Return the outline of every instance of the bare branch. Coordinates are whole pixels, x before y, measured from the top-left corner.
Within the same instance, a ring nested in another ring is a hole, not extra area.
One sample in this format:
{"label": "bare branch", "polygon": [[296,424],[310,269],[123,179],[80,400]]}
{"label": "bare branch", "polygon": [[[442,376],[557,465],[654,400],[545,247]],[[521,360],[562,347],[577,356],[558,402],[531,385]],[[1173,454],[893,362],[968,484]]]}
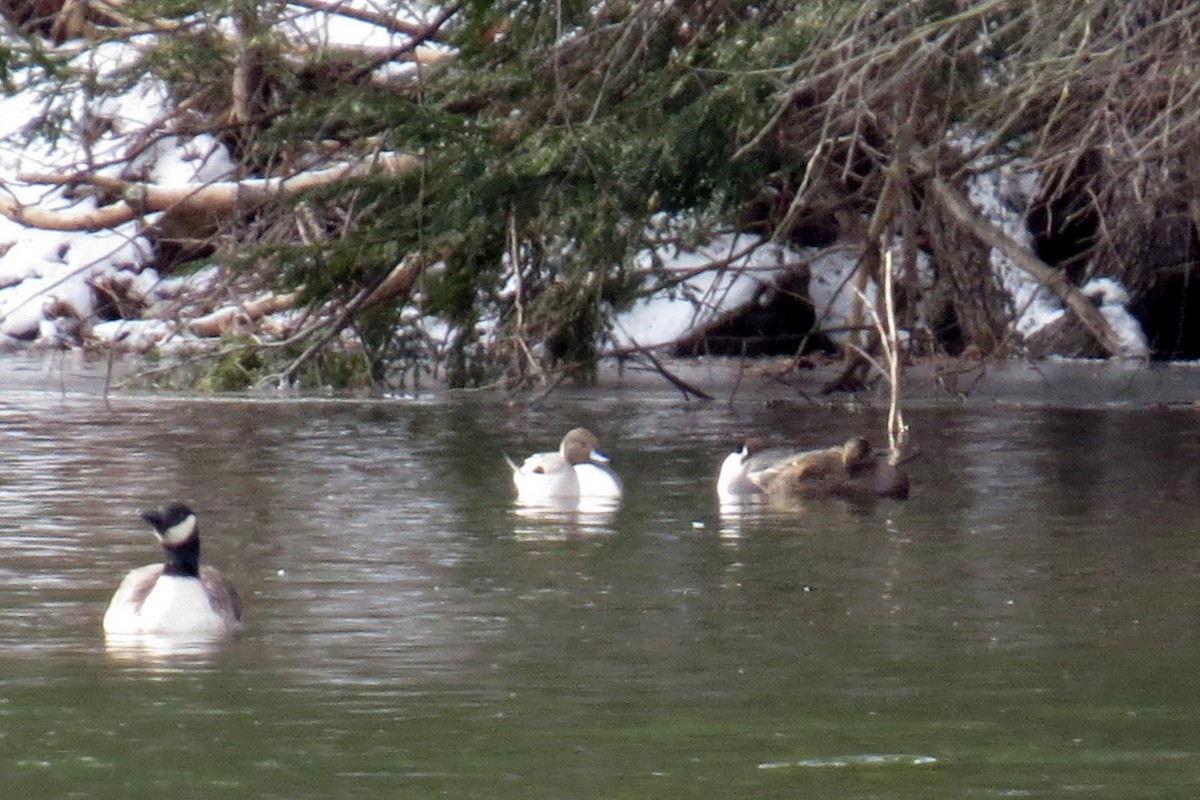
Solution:
{"label": "bare branch", "polygon": [[1124,348],[1109,324],[1087,297],[1072,285],[1061,271],[1050,268],[1013,240],[998,227],[986,220],[940,178],[933,178],[930,183],[931,190],[951,216],[989,246],[998,249],[1039,283],[1054,292],[1096,339],[1104,350],[1115,357],[1123,354]]}
{"label": "bare branch", "polygon": [[380,172],[398,175],[413,169],[421,162],[417,156],[386,154],[379,157],[329,168],[298,173],[286,178],[253,179],[237,182],[223,182],[192,186],[171,187],[148,184],[139,184],[98,175],[85,176],[29,174],[19,176],[22,181],[29,183],[54,184],[88,183],[102,190],[120,194],[124,199],[100,208],[55,210],[23,205],[13,197],[0,198],[0,214],[25,226],[51,230],[74,231],[95,231],[120,225],[154,212],[193,213],[227,213],[337,182]]}
{"label": "bare branch", "polygon": [[353,6],[344,0],[289,0],[289,5],[298,6],[312,11],[341,16],[365,22],[392,32],[420,38],[428,26],[418,22],[403,20],[391,15]]}

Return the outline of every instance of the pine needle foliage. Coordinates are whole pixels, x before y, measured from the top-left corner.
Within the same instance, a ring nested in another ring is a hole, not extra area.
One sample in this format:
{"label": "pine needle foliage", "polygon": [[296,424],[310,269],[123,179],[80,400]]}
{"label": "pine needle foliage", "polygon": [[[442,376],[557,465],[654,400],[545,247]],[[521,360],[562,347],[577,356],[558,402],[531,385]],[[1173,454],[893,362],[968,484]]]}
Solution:
{"label": "pine needle foliage", "polygon": [[[643,282],[634,257],[647,248],[661,245],[649,221],[656,213],[729,216],[760,186],[764,170],[780,166],[777,153],[734,159],[738,145],[773,112],[778,52],[801,47],[813,32],[792,19],[789,4],[747,6],[712,3],[545,4],[479,2],[466,4],[446,28],[446,42],[460,53],[454,65],[405,93],[373,84],[319,86],[259,137],[259,147],[283,149],[309,125],[346,142],[372,142],[379,148],[423,154],[421,170],[387,185],[371,179],[337,187],[319,205],[333,208],[353,196],[355,224],[324,244],[321,257],[291,260],[286,276],[314,302],[340,293],[345,297],[393,267],[396,251],[436,254],[437,262],[421,286],[422,311],[441,316],[458,332],[452,380],[522,378],[526,369],[561,368],[589,378],[612,313],[631,303]],[[492,348],[474,349],[474,328],[486,319],[500,325]],[[522,361],[519,352],[540,353],[537,365]]]}

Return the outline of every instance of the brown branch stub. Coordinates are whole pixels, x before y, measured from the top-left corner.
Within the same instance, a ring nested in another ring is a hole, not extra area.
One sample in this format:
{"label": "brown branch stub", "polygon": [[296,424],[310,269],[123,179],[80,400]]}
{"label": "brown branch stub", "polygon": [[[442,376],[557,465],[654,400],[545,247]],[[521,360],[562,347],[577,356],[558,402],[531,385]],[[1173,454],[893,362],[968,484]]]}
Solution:
{"label": "brown branch stub", "polygon": [[369,308],[386,302],[398,296],[406,296],[411,293],[417,281],[424,272],[425,262],[421,258],[407,259],[395,267],[373,291],[363,300],[363,308]]}

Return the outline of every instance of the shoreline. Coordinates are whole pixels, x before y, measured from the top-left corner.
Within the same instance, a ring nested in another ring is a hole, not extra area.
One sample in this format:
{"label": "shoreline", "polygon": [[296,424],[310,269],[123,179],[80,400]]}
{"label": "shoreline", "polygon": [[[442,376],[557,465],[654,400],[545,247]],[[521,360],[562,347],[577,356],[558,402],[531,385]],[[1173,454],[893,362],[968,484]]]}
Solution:
{"label": "shoreline", "polygon": [[[295,389],[263,389],[235,392],[215,392],[118,388],[117,383],[150,364],[135,357],[100,358],[77,351],[0,353],[0,368],[6,376],[0,395],[33,392],[104,397],[168,397],[196,399],[246,399],[290,401],[433,402],[462,394],[493,395],[499,401],[526,405],[561,399],[596,399],[605,397],[719,405],[790,402],[817,407],[888,408],[887,388],[881,379],[866,391],[822,394],[823,387],[842,370],[839,362],[788,370],[789,359],[662,359],[662,366],[682,381],[711,395],[711,400],[686,396],[650,365],[607,360],[600,365],[595,384],[581,385],[566,381],[555,387],[536,386],[511,392],[500,389],[451,389],[430,379],[417,392],[303,391]],[[1200,362],[1147,362],[1112,360],[981,361],[968,359],[918,359],[904,369],[904,407],[1008,405],[1091,408],[1148,407],[1200,408]]]}

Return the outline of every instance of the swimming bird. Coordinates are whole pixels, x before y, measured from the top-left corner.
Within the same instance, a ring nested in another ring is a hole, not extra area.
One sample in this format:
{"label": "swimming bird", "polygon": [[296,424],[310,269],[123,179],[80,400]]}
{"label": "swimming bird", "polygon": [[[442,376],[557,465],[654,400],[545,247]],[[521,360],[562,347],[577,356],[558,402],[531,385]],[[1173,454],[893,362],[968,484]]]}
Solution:
{"label": "swimming bird", "polygon": [[874,454],[868,440],[855,436],[841,446],[800,452],[776,447],[767,448],[763,439],[749,438],[741,449],[726,456],[718,473],[717,490],[720,503],[729,504],[770,498],[775,500],[822,497],[836,497],[864,499],[879,497],[905,498],[909,491],[908,477],[903,471]]}
{"label": "swimming bird", "polygon": [[186,504],[175,502],[160,509],[141,512],[142,518],[151,525],[163,548],[165,561],[135,569],[128,573],[115,592],[103,618],[103,629],[108,634],[158,634],[208,637],[231,633],[240,626],[241,602],[233,586],[213,567],[199,565],[200,543],[196,515]]}
{"label": "swimming bird", "polygon": [[610,459],[599,450],[597,437],[585,428],[574,428],[564,436],[557,452],[536,453],[528,457],[519,465],[507,457],[519,501],[527,503],[558,503],[582,499],[616,500],[622,497],[623,489],[620,479],[610,465]]}
{"label": "swimming bird", "polygon": [[750,478],[773,500],[784,500],[820,497],[840,497],[848,499],[867,499],[885,497],[903,499],[908,496],[910,486],[908,476],[896,466],[875,454],[867,440],[860,437],[853,437],[841,446],[800,453],[778,462],[763,470],[752,474]]}
{"label": "swimming bird", "polygon": [[[579,482],[580,498],[611,500],[620,499],[623,495],[623,484],[611,465],[611,459],[600,450],[597,438],[588,429],[576,428],[569,432],[566,438],[572,439],[568,448],[572,454],[568,457],[572,464]],[[587,458],[578,458],[585,453]]]}

